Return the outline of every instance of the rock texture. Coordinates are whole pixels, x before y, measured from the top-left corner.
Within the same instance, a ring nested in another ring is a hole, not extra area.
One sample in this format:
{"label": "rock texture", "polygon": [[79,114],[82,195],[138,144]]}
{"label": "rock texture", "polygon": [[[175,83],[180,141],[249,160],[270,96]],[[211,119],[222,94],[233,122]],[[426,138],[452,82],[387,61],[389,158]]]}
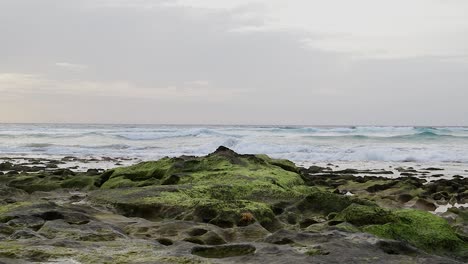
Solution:
{"label": "rock texture", "polygon": [[[213,153],[204,157],[188,157],[168,158],[105,171],[93,170],[78,172],[52,167],[37,172],[26,171],[21,165],[16,172],[13,165],[2,163],[2,167],[18,173],[0,174],[0,263],[240,263],[462,263],[468,261],[468,212],[463,208],[451,208],[440,217],[431,212],[442,201],[462,202],[466,195],[466,179],[458,178],[425,184],[425,180],[412,177],[388,179],[379,176],[390,172],[382,171],[333,170],[319,167],[299,168],[289,161],[272,159],[264,155],[241,155],[221,146]],[[364,173],[368,176],[354,176]]]}

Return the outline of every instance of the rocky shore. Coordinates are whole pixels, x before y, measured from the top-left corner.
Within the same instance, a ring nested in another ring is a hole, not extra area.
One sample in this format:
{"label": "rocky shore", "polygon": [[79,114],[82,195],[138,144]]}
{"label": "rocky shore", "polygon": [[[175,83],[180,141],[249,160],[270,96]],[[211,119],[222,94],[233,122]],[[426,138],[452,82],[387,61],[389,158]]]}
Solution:
{"label": "rocky shore", "polygon": [[[463,205],[468,203],[468,179],[455,175],[450,179],[434,177],[442,168],[430,167],[419,169],[405,167],[397,168],[398,178],[389,170],[372,170],[338,169],[332,166],[302,168],[289,161],[272,159],[264,155],[241,155],[221,146],[213,153],[203,157],[182,156],[109,169],[90,168],[86,170],[66,168],[60,165],[75,158],[53,159],[5,160],[0,164],[0,263],[240,263],[466,263],[468,259],[468,210]],[[125,165],[125,160],[114,160],[116,166]]]}

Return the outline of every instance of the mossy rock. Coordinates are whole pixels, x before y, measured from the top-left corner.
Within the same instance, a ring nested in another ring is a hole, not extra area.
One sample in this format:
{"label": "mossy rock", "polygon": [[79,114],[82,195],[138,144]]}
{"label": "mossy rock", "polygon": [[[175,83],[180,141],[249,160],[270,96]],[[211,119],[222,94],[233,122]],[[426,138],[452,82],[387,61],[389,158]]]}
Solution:
{"label": "mossy rock", "polygon": [[334,217],[330,223],[333,224],[337,224],[343,222],[347,222],[359,227],[372,224],[385,224],[396,220],[394,214],[389,210],[385,209],[375,206],[368,206],[356,204],[352,204],[345,209]]}
{"label": "mossy rock", "polygon": [[28,209],[34,206],[35,205],[31,202],[27,201],[23,202],[17,202],[9,204],[4,205],[0,205],[0,222],[6,222],[14,218],[16,218],[10,214],[16,213],[14,212],[20,210]]}
{"label": "mossy rock", "polygon": [[[398,240],[406,242],[412,245],[429,252],[439,253],[452,252],[456,255],[465,255],[468,248],[468,244],[461,240],[453,229],[446,220],[430,213],[417,210],[406,209],[404,210],[397,210],[392,212],[394,220],[384,224],[377,224],[365,226],[362,230],[371,233],[380,237]],[[390,219],[388,216],[383,219]]]}
{"label": "mossy rock", "polygon": [[310,211],[320,213],[327,215],[333,212],[340,212],[349,206],[354,203],[364,205],[371,206],[375,206],[375,204],[369,201],[357,198],[341,195],[333,193],[326,191],[322,191],[315,189],[301,201],[297,204],[297,208],[301,211]]}
{"label": "mossy rock", "polygon": [[60,185],[60,187],[64,188],[75,189],[91,189],[94,187],[95,177],[91,176],[75,176],[63,181]]}
{"label": "mossy rock", "polygon": [[222,227],[230,227],[240,224],[243,214],[252,214],[252,219],[249,224],[258,222],[270,229],[280,227],[271,206],[279,202],[300,200],[315,190],[305,186],[301,177],[296,171],[297,169],[292,162],[272,159],[266,156],[241,155],[221,146],[217,151],[204,157],[194,157],[164,158],[158,161],[144,162],[130,167],[118,168],[103,174],[100,179],[101,190],[95,192],[90,196],[93,200],[110,204],[123,211],[125,215],[134,216],[170,218],[200,221],[215,224]]}
{"label": "mossy rock", "polygon": [[32,193],[36,191],[52,191],[60,188],[60,182],[57,178],[48,177],[45,175],[21,175],[16,177],[7,184],[10,187],[21,189],[29,193]]}
{"label": "mossy rock", "polygon": [[40,174],[22,174],[15,177],[6,182],[6,185],[10,187],[20,189],[25,191],[31,193],[38,191],[50,192],[59,189],[74,189],[87,190],[95,188],[95,181],[99,178],[96,176],[91,176],[83,174],[67,175],[57,175],[42,173]]}

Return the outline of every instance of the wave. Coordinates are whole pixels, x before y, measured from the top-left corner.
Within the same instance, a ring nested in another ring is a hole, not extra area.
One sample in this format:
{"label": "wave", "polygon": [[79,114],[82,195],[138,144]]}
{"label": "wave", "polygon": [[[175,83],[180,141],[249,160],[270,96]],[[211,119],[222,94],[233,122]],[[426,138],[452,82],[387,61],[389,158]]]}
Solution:
{"label": "wave", "polygon": [[224,127],[196,128],[174,127],[155,128],[149,127],[127,127],[111,129],[103,129],[92,131],[88,128],[82,130],[78,129],[37,131],[26,130],[8,131],[0,131],[0,139],[40,139],[51,138],[49,139],[94,138],[124,140],[136,141],[145,140],[156,140],[172,138],[193,137],[208,137],[212,136],[221,137],[240,138],[246,136],[258,135],[260,136],[264,135],[268,136],[283,135],[324,138],[329,137],[345,137],[357,139],[378,138],[407,138],[411,136],[415,138],[444,137],[450,136],[463,138],[468,137],[468,128],[460,127],[381,127],[304,127],[286,126],[272,127],[268,126],[262,127],[243,127]]}
{"label": "wave", "polygon": [[29,144],[25,144],[24,146],[30,148],[44,148],[54,146],[54,144],[46,143],[33,143]]}
{"label": "wave", "polygon": [[468,163],[468,127],[382,127],[363,126],[329,127],[293,126],[127,126],[114,125],[110,126],[62,126],[58,125],[50,126],[41,125],[24,127],[20,125],[13,127],[6,125],[0,125],[0,155],[15,153],[27,155],[34,152],[46,155],[103,155],[136,156],[146,159],[168,156],[189,155],[205,155],[215,150],[220,144],[242,153],[264,153],[274,157],[290,159],[294,161],[388,161],[459,162]]}

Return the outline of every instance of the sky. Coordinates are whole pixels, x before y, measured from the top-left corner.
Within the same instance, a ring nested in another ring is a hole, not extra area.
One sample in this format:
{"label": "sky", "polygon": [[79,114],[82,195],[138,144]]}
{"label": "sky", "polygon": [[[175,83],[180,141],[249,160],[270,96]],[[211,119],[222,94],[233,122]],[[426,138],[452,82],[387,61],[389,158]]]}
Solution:
{"label": "sky", "polygon": [[61,123],[243,124],[300,125],[468,125],[468,1],[460,0],[228,0],[0,0],[0,122]]}

